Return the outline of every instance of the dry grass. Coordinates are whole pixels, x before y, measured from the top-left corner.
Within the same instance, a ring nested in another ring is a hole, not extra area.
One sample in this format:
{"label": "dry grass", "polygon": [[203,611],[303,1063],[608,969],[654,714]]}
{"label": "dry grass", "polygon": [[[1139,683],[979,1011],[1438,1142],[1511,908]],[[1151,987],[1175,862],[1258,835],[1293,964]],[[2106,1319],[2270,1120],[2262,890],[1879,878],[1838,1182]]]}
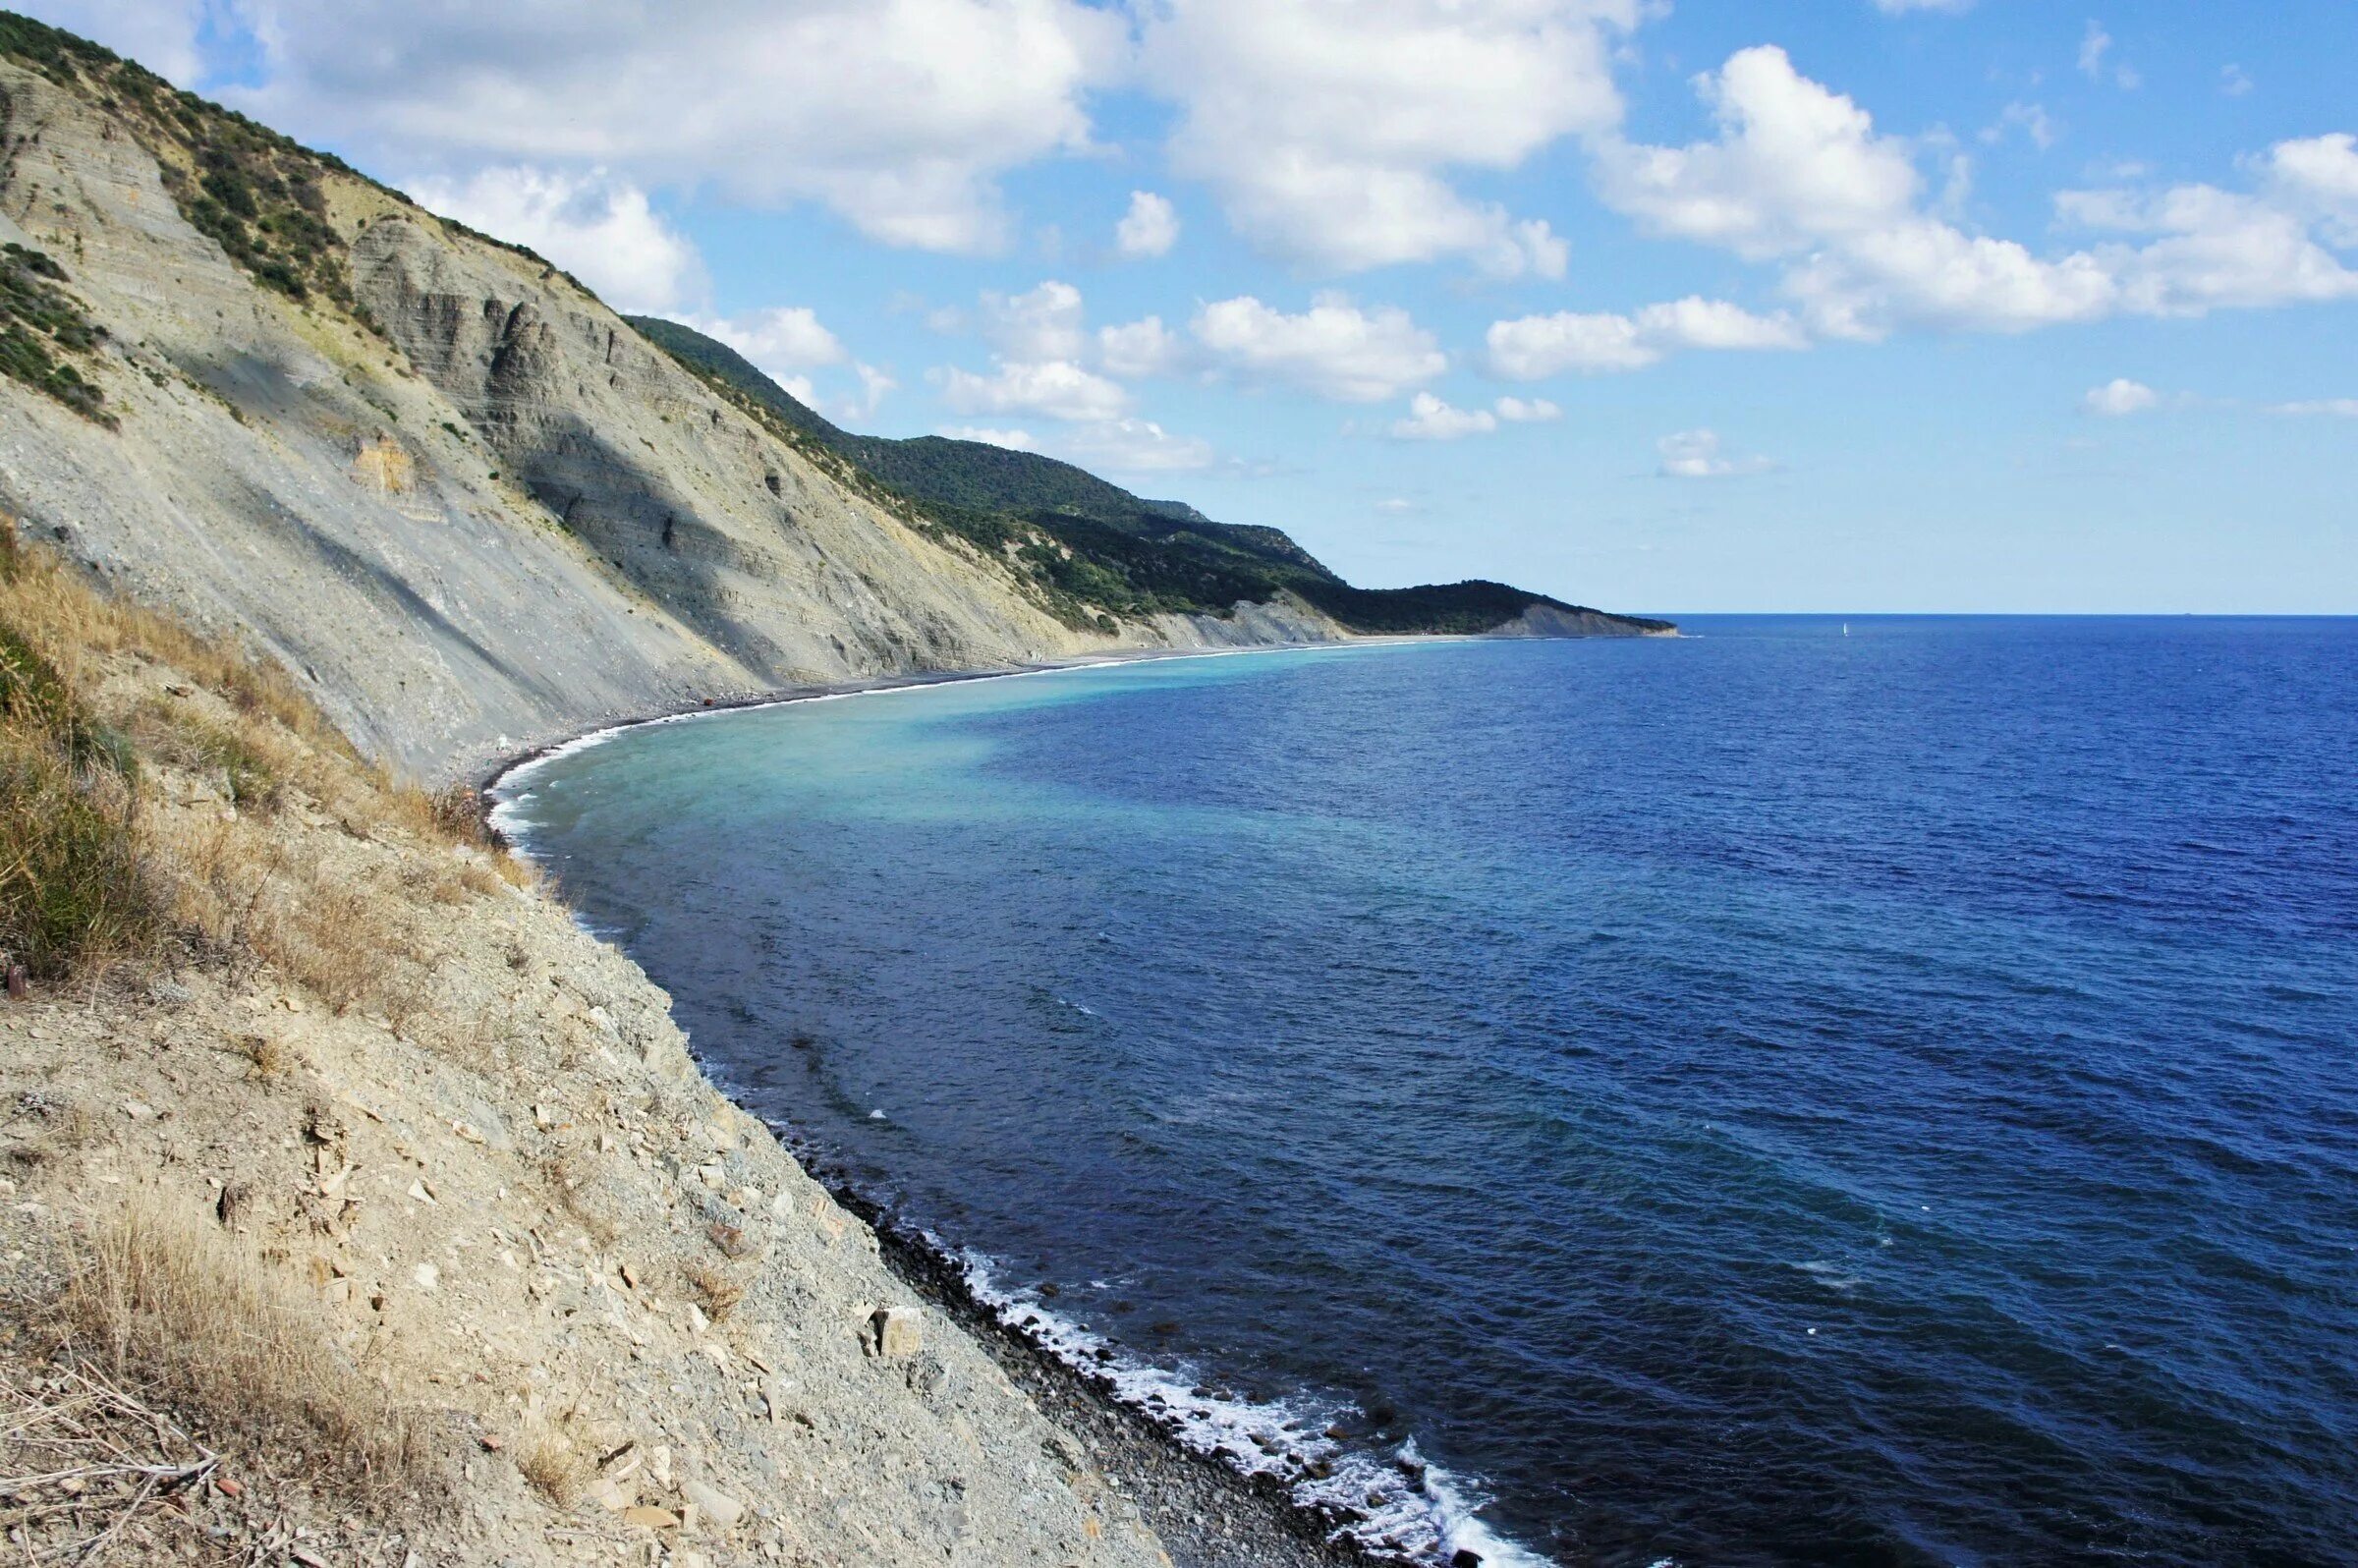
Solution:
{"label": "dry grass", "polygon": [[251,1063],[259,1077],[272,1080],[283,1079],[303,1065],[300,1053],[275,1033],[247,1034],[234,1041],[235,1049]]}
{"label": "dry grass", "polygon": [[[423,935],[431,909],[536,884],[533,872],[495,842],[475,790],[424,791],[363,759],[282,667],[159,612],[97,593],[46,551],[23,545],[0,517],[0,948],[43,978],[154,957],[172,936],[202,959],[271,965],[340,1011],[361,1007],[399,1022],[418,1011],[432,951]],[[337,822],[354,839],[416,855],[398,878],[372,878],[301,850],[269,818],[294,800]],[[139,762],[208,783],[234,811],[164,810]],[[92,705],[111,672],[147,671],[124,712],[99,712]]]}
{"label": "dry grass", "polygon": [[441,1461],[420,1417],[338,1350],[315,1305],[289,1279],[238,1245],[193,1208],[145,1189],[133,1194],[121,1208],[95,1215],[75,1246],[57,1311],[74,1349],[102,1367],[114,1383],[168,1403],[196,1421],[198,1436],[259,1452],[302,1452],[314,1462],[322,1481],[362,1500],[382,1502],[440,1483]]}
{"label": "dry grass", "polygon": [[170,889],[174,922],[203,952],[232,964],[266,963],[340,1013],[357,1008],[381,1014],[399,1028],[423,1006],[427,968],[432,956],[421,930],[418,906],[400,885],[398,875],[354,876],[253,819],[181,814],[156,826],[159,870]]}
{"label": "dry grass", "polygon": [[571,1218],[598,1248],[610,1247],[621,1235],[621,1226],[590,1198],[592,1168],[588,1155],[576,1148],[561,1147],[542,1160],[540,1174],[547,1190],[557,1208]]}
{"label": "dry grass", "polygon": [[702,1260],[694,1260],[684,1266],[682,1273],[696,1299],[707,1316],[716,1323],[724,1321],[745,1297],[745,1288],[723,1268]]}
{"label": "dry grass", "polygon": [[19,1561],[164,1560],[192,1541],[198,1528],[180,1501],[214,1473],[220,1460],[164,1414],[83,1366],[36,1369],[0,1357],[0,1534],[20,1551]]}
{"label": "dry grass", "polygon": [[591,1463],[560,1427],[536,1419],[529,1423],[516,1440],[514,1458],[520,1473],[548,1502],[560,1509],[569,1509],[577,1502],[591,1474]]}

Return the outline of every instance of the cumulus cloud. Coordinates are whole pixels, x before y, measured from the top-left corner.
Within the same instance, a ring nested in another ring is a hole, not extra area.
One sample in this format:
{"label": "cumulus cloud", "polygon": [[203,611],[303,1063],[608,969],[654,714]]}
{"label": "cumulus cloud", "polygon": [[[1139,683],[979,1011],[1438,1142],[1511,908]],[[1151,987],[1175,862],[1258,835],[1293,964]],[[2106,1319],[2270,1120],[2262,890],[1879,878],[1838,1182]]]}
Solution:
{"label": "cumulus cloud", "polygon": [[1304,268],[1333,273],[1460,255],[1490,275],[1561,277],[1567,246],[1544,223],[1468,196],[1451,182],[1453,170],[1510,170],[1560,137],[1601,130],[1617,121],[1621,108],[1610,71],[1613,40],[1641,19],[1641,0],[1384,0],[1378,4],[1270,4],[1265,0],[1165,0],[1149,12],[1141,59],[1148,84],[1182,108],[1169,151],[1174,169],[1214,189],[1233,227],[1263,251]]}
{"label": "cumulus cloud", "polygon": [[[853,362],[843,344],[810,308],[792,307],[758,310],[731,316],[680,312],[672,317],[734,349],[797,398],[815,408],[823,406],[840,419],[859,420],[871,416],[897,383],[888,372],[869,364]],[[808,372],[848,364],[859,386],[856,394],[823,404]]]}
{"label": "cumulus cloud", "polygon": [[1440,374],[1448,363],[1432,334],[1416,324],[1405,310],[1389,307],[1362,309],[1343,295],[1329,292],[1317,295],[1309,311],[1288,315],[1248,295],[1204,306],[1190,325],[1195,340],[1213,362],[1244,380],[1290,385],[1336,401],[1369,403],[1386,401]]}
{"label": "cumulus cloud", "polygon": [[1172,434],[1153,421],[1128,417],[1078,427],[1057,442],[1057,454],[1085,468],[1124,475],[1150,475],[1201,471],[1212,467],[1216,459],[1211,444],[1199,438]]}
{"label": "cumulus cloud", "polygon": [[[2337,193],[2349,147],[2330,137],[2281,143],[2260,162],[2261,189],[2244,195],[2194,184],[2152,194],[2118,190],[2063,194],[2056,205],[2066,221],[2148,237],[2141,246],[2116,241],[2049,259],[2012,241],[1966,233],[1929,201],[1911,142],[1878,133],[1865,109],[1798,73],[1782,50],[1766,46],[1742,50],[1697,84],[1718,124],[1715,138],[1681,147],[1639,145],[1610,136],[1598,140],[1599,192],[1649,233],[1690,239],[1783,265],[1782,286],[1812,336],[1875,340],[1902,326],[2015,331],[2122,313],[2182,314],[2358,295],[2358,277],[2317,238],[2347,246],[2353,209]],[[1609,321],[1588,324],[1590,368],[1649,358]]]}
{"label": "cumulus cloud", "polygon": [[939,427],[936,433],[948,439],[971,441],[1021,451],[1037,451],[1039,443],[1031,433],[1023,429],[961,425]]}
{"label": "cumulus cloud", "polygon": [[1185,357],[1185,345],[1179,335],[1166,327],[1158,315],[1150,315],[1136,321],[1100,328],[1097,335],[1098,361],[1108,374],[1128,379],[1170,373],[1181,365]]}
{"label": "cumulus cloud", "polygon": [[1407,416],[1390,423],[1387,433],[1396,440],[1446,441],[1494,432],[1503,423],[1529,423],[1552,420],[1561,417],[1561,408],[1547,400],[1501,396],[1488,409],[1460,409],[1426,391],[1413,395]]}
{"label": "cumulus cloud", "polygon": [[1021,427],[944,425],[935,432],[950,439],[976,441],[1012,450],[1056,457],[1095,472],[1129,476],[1151,476],[1205,471],[1219,461],[1210,444],[1199,438],[1176,435],[1155,422],[1134,418],[1120,418],[1071,426],[1042,436]]}
{"label": "cumulus cloud", "polygon": [[1126,414],[1130,396],[1121,386],[1069,361],[1038,363],[1000,363],[988,376],[954,367],[939,367],[927,373],[954,412],[969,415],[1037,414],[1063,420],[1084,421],[1112,420]]}
{"label": "cumulus cloud", "polygon": [[1116,249],[1126,258],[1155,257],[1167,253],[1175,244],[1180,231],[1180,224],[1173,204],[1159,194],[1134,190],[1126,215],[1116,225]]}
{"label": "cumulus cloud", "polygon": [[2278,202],[2321,223],[2334,244],[2345,247],[2358,246],[2358,138],[2347,132],[2282,141],[2274,145],[2260,163],[2269,192]]}
{"label": "cumulus cloud", "polygon": [[1394,439],[1447,441],[1493,431],[1498,427],[1498,418],[1488,410],[1459,410],[1429,392],[1419,392],[1412,398],[1409,415],[1390,423],[1389,433]]}
{"label": "cumulus cloud", "polygon": [[842,344],[810,308],[774,308],[730,317],[689,314],[675,317],[731,348],[767,372],[796,371],[843,363],[848,357]]}
{"label": "cumulus cloud", "polygon": [[1646,307],[1633,314],[1606,312],[1558,312],[1494,322],[1487,332],[1488,365],[1493,373],[1515,380],[1538,380],[1571,370],[1595,373],[1644,368],[1679,349],[1778,350],[1805,348],[1808,337],[1789,315],[1760,316],[1729,302],[1692,297]]}
{"label": "cumulus cloud", "polygon": [[2126,378],[2117,378],[2084,393],[2081,402],[2082,411],[2098,416],[2117,418],[2153,410],[2161,403],[2160,395],[2151,387]]}
{"label": "cumulus cloud", "polygon": [[1656,443],[1659,459],[1658,476],[1675,478],[1712,478],[1736,476],[1767,472],[1776,466],[1768,459],[1756,456],[1737,456],[1725,453],[1720,436],[1710,428],[1699,428],[1666,435]]}
{"label": "cumulus cloud", "polygon": [[484,169],[463,183],[429,178],[409,183],[409,193],[427,208],[506,241],[525,244],[577,276],[615,308],[638,313],[674,310],[702,282],[702,270],[695,246],[665,223],[640,188],[599,168],[579,174],[518,165]]}
{"label": "cumulus cloud", "polygon": [[1780,48],[1762,46],[1741,50],[1696,83],[1719,129],[1716,139],[1680,147],[1651,146],[1609,138],[1600,142],[1598,168],[1601,196],[1651,233],[1723,246],[1751,258],[1765,259],[1800,251],[1820,242],[1875,232],[1907,213],[1919,192],[1921,181],[1905,142],[1875,135],[1871,117],[1853,101],[1800,76]]}
{"label": "cumulus cloud", "polygon": [[983,292],[978,325],[982,336],[1001,356],[1014,361],[1079,361],[1085,352],[1084,302],[1078,288],[1052,278],[1024,294],[1010,296]]}
{"label": "cumulus cloud", "polygon": [[308,138],[459,169],[494,162],[576,169],[600,165],[639,185],[709,185],[749,203],[820,202],[882,242],[956,252],[993,249],[1010,233],[995,182],[1005,170],[1091,145],[1085,91],[1118,66],[1127,43],[1121,18],[1076,0],[710,0],[653,7],[639,0],[348,0],[330,7],[295,0],[240,0],[262,49],[263,84],[232,94],[242,108]]}

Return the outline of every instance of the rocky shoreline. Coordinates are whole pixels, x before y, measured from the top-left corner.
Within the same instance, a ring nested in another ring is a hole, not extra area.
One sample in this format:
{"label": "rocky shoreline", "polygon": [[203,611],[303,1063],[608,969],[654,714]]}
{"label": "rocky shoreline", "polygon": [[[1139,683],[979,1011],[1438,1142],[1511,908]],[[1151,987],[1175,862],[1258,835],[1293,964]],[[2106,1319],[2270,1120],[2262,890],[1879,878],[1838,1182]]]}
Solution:
{"label": "rocky shoreline", "polygon": [[[1191,1447],[1150,1412],[1120,1399],[1111,1378],[1067,1359],[979,1294],[963,1265],[932,1239],[835,1169],[789,1127],[772,1122],[769,1130],[812,1179],[873,1233],[881,1261],[903,1284],[964,1329],[1044,1415],[1081,1442],[1092,1470],[1101,1472],[1155,1533],[1177,1568],[1390,1568],[1431,1559],[1370,1549],[1344,1533],[1357,1517],[1298,1500],[1292,1477],[1246,1474],[1216,1454]],[[490,831],[503,847],[529,857],[530,850],[502,828],[496,792],[537,762],[629,728],[802,701],[1120,664],[1284,650],[1280,647],[1147,649],[1037,663],[1016,668],[924,673],[779,690],[613,719],[501,758],[478,778]],[[1297,645],[1297,650],[1431,642],[1430,637],[1387,637]],[[1454,1568],[1479,1568],[1481,1557],[1464,1550],[1445,1560]],[[716,1093],[728,1098],[727,1085],[705,1076]]]}

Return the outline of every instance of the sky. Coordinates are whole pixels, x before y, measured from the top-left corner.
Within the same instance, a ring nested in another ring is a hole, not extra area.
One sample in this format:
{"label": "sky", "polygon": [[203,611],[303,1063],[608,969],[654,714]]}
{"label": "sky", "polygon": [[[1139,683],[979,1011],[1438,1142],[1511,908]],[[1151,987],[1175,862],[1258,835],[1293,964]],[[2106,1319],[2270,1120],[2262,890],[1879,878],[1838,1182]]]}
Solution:
{"label": "sky", "polygon": [[1374,587],[1481,576],[1626,611],[2358,612],[2358,15],[2350,0],[2067,5],[2022,0],[14,0],[572,270],[619,309],[674,316],[723,339],[850,429],[962,435],[1052,454],[1224,521],[1281,527],[1345,576]]}

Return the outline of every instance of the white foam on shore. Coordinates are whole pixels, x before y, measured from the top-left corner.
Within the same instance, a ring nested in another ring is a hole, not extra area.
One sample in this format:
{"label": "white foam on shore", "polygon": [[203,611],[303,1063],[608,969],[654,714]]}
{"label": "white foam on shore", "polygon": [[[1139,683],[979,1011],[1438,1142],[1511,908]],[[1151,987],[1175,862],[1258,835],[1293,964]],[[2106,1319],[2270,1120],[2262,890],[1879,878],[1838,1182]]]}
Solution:
{"label": "white foam on shore", "polygon": [[957,1262],[972,1293],[1006,1324],[1062,1361],[1109,1383],[1113,1398],[1151,1416],[1185,1447],[1216,1456],[1244,1475],[1271,1477],[1287,1484],[1295,1502],[1344,1519],[1336,1533],[1373,1552],[1410,1564],[1445,1563],[1459,1549],[1475,1552],[1487,1568],[1553,1568],[1552,1561],[1496,1536],[1477,1514],[1488,1500],[1477,1484],[1425,1461],[1409,1439],[1389,1458],[1370,1450],[1349,1450],[1325,1432],[1360,1413],[1343,1401],[1258,1402],[1214,1392],[1186,1366],[1158,1367],[1129,1355],[1101,1335],[1044,1306],[1035,1292],[1007,1288],[998,1282],[989,1259],[970,1249],[953,1248],[929,1232],[919,1233],[936,1253]]}

